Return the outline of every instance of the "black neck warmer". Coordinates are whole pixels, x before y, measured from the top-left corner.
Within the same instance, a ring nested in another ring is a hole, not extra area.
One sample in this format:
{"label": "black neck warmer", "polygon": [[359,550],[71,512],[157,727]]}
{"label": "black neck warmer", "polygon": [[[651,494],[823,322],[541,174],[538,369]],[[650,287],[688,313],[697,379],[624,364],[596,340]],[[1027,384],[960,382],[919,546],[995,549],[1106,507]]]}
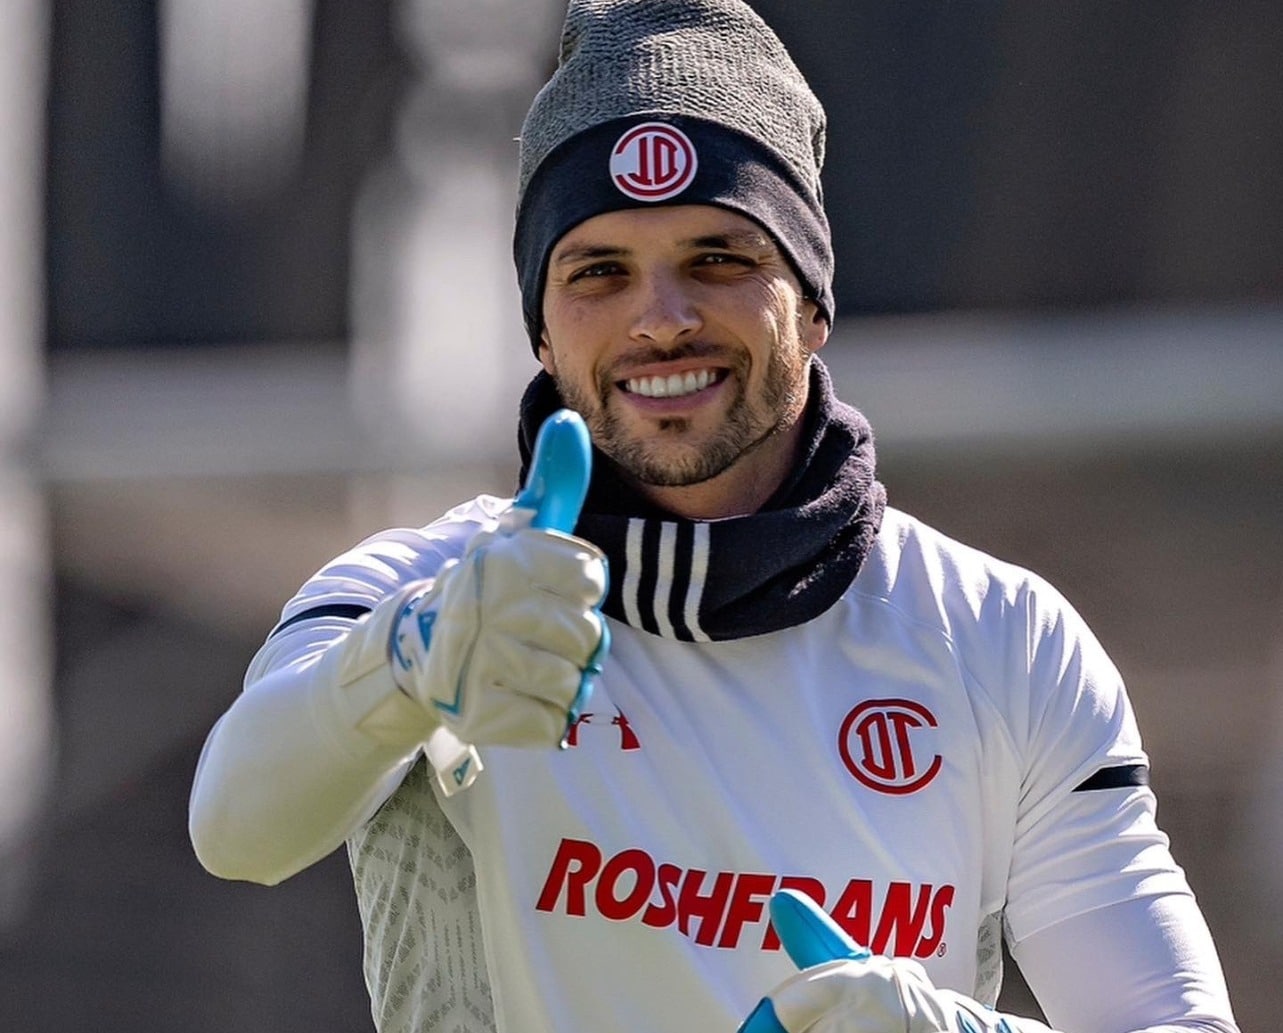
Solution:
{"label": "black neck warmer", "polygon": [[[854,579],[880,527],[886,500],[884,487],[876,481],[872,429],[861,414],[835,397],[827,371],[817,359],[812,362],[811,387],[798,466],[757,513],[714,521],[694,521],[672,515],[644,498],[622,478],[613,463],[594,447],[592,482],[575,533],[601,547],[608,557],[611,583],[603,608],[608,615],[647,632],[688,642],[744,638],[798,625],[815,618],[833,605]],[[518,430],[523,484],[537,432],[544,419],[563,405],[552,379],[542,371],[525,391]]]}

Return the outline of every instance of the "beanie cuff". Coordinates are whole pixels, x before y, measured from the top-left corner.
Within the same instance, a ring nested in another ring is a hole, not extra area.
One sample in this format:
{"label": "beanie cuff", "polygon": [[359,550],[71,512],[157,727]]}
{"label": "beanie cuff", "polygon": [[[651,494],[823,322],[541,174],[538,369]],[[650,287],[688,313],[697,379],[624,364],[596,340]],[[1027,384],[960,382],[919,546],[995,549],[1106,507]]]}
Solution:
{"label": "beanie cuff", "polygon": [[[681,116],[636,114],[598,124],[564,141],[542,161],[524,192],[517,215],[514,248],[525,326],[537,354],[542,330],[542,302],[549,259],[556,242],[577,225],[593,216],[617,210],[677,205],[704,204],[726,208],[754,221],[770,234],[797,274],[806,297],[816,302],[830,324],[834,313],[832,287],[834,263],[828,223],[820,199],[791,173],[787,164],[773,151],[748,136],[717,123]],[[689,182],[655,200],[642,199],[636,191],[625,192],[612,173],[611,158],[626,131],[647,122],[674,127],[686,136],[693,149]]]}

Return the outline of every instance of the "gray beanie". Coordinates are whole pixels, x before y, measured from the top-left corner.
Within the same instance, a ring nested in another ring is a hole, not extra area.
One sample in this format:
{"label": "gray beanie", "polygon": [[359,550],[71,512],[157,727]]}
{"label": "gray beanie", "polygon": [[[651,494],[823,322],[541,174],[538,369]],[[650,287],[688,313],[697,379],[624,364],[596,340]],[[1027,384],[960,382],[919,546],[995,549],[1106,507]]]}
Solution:
{"label": "gray beanie", "polygon": [[820,181],[825,144],[825,112],[776,35],[743,0],[569,0],[557,70],[533,101],[522,130],[515,252],[527,328],[537,349],[541,327],[542,296],[549,255],[557,240],[581,221],[603,212],[659,204],[716,204],[744,214],[766,228],[791,261],[807,294],[831,321],[833,258]]}

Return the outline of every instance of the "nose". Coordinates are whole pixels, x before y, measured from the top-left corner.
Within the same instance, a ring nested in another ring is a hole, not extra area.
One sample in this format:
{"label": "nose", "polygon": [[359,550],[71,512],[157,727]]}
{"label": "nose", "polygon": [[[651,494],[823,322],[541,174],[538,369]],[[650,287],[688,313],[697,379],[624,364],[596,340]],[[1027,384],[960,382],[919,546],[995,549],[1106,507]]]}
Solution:
{"label": "nose", "polygon": [[670,272],[656,273],[637,278],[637,304],[630,333],[634,340],[660,346],[678,343],[694,335],[703,323],[698,306],[689,286]]}

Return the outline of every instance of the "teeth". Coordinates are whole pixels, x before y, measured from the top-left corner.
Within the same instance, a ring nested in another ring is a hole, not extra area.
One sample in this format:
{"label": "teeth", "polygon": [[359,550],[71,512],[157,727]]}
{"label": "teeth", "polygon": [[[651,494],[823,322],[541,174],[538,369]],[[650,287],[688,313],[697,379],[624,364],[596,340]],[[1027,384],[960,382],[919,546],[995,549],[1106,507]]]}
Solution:
{"label": "teeth", "polygon": [[714,373],[707,369],[679,374],[628,379],[625,386],[629,392],[648,397],[672,397],[690,394],[705,389],[714,379]]}

